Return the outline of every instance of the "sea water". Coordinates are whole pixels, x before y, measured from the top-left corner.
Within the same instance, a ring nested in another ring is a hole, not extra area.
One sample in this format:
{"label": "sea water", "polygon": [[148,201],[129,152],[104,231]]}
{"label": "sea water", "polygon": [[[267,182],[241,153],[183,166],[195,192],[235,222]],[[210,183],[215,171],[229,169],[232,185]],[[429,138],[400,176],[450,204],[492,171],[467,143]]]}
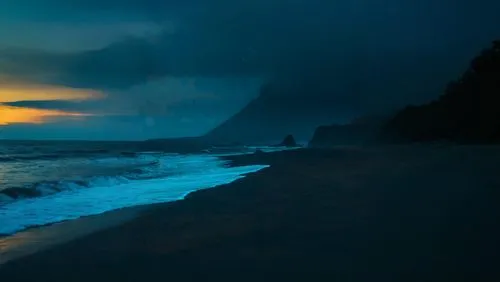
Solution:
{"label": "sea water", "polygon": [[[243,177],[248,173],[259,171],[268,166],[258,165],[231,167],[226,160],[220,158],[221,154],[214,150],[208,150],[186,154],[170,153],[161,150],[149,151],[141,143],[77,142],[10,142],[0,142],[0,234],[6,235],[15,233],[31,227],[49,224],[133,206],[166,202],[182,199],[190,192],[232,182]],[[256,148],[239,147],[232,150],[225,147],[223,155],[252,153]],[[279,148],[259,148],[265,150],[279,150]]]}

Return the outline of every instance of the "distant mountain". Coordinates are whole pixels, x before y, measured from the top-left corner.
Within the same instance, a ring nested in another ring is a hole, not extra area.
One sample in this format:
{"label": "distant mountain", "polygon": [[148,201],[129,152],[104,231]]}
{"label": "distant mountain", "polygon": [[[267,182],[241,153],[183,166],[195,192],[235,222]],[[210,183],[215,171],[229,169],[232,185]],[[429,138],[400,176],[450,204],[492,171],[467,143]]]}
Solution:
{"label": "distant mountain", "polygon": [[263,87],[259,96],[251,102],[239,112],[217,127],[203,137],[211,142],[236,143],[270,143],[274,144],[281,141],[283,137],[291,134],[295,136],[297,140],[309,140],[318,124],[331,123],[335,118],[335,112],[325,109],[325,105],[332,105],[332,102],[326,102],[320,98],[316,97],[298,96],[293,93],[286,95],[288,89],[268,84]]}
{"label": "distant mountain", "polygon": [[449,84],[444,94],[436,100],[430,103],[418,106],[408,106],[388,122],[383,131],[386,137],[398,141],[413,141],[417,142],[434,141],[450,141],[460,143],[500,143],[500,41],[494,41],[491,47],[483,51],[471,62],[469,67],[459,79]]}
{"label": "distant mountain", "polygon": [[[417,53],[394,50],[386,51],[372,50],[370,54],[351,55],[339,60],[320,57],[315,59],[305,58],[306,62],[301,63],[287,69],[281,69],[278,76],[273,78],[263,86],[258,97],[253,100],[239,112],[204,136],[210,143],[262,143],[275,144],[291,133],[299,143],[310,140],[318,126],[336,123],[344,123],[353,117],[368,113],[392,111],[408,103],[422,103],[437,97],[441,90],[443,80],[447,80],[457,75],[457,69],[467,64],[459,58],[466,57],[462,51],[448,50],[441,52],[425,52]],[[433,65],[433,71],[429,72],[429,65]]]}

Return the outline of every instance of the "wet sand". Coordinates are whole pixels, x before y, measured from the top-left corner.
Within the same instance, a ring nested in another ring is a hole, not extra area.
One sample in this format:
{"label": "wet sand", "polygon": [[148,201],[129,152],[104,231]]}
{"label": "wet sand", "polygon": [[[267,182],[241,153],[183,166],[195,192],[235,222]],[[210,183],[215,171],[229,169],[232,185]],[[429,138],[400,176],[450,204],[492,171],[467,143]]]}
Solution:
{"label": "wet sand", "polygon": [[107,212],[99,215],[85,217],[74,220],[66,221],[39,227],[34,227],[10,236],[0,236],[0,265],[12,260],[18,259],[44,250],[55,246],[60,245],[105,229],[120,225],[137,217],[142,211],[155,207],[153,206],[140,206]]}
{"label": "wet sand", "polygon": [[402,147],[326,150],[302,150],[231,157],[234,164],[270,164],[271,167],[230,184],[190,194],[186,200],[157,206],[142,212],[139,216],[120,225],[102,230],[7,263],[0,266],[0,281],[283,281],[499,281],[500,227],[500,148],[492,147]]}

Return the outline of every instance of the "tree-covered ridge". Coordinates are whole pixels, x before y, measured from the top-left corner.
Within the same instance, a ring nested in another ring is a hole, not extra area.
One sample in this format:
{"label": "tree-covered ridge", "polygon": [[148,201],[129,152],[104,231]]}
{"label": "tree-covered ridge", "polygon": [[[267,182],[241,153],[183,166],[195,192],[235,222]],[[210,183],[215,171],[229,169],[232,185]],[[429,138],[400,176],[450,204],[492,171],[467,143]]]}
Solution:
{"label": "tree-covered ridge", "polygon": [[500,39],[493,42],[491,47],[482,51],[477,57],[472,60],[469,67],[459,79],[450,83],[447,87],[444,94],[436,100],[422,106],[409,106],[395,115],[386,125],[384,131],[386,135],[401,141],[430,141],[445,140],[463,143],[500,143]]}

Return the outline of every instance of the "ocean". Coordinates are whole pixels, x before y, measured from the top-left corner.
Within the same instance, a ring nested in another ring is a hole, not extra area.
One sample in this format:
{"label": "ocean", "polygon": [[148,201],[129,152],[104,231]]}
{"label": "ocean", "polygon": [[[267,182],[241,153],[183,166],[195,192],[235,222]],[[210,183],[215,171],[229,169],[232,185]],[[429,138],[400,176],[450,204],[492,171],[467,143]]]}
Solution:
{"label": "ocean", "polygon": [[87,142],[65,141],[0,141],[0,235],[8,235],[30,228],[102,213],[127,207],[173,201],[182,199],[190,192],[232,182],[249,173],[258,171],[268,166],[258,165],[232,167],[220,156],[253,153],[257,149],[265,151],[283,150],[285,148],[265,147],[235,147],[215,148],[189,153],[175,153],[156,148],[152,151],[147,142]]}

